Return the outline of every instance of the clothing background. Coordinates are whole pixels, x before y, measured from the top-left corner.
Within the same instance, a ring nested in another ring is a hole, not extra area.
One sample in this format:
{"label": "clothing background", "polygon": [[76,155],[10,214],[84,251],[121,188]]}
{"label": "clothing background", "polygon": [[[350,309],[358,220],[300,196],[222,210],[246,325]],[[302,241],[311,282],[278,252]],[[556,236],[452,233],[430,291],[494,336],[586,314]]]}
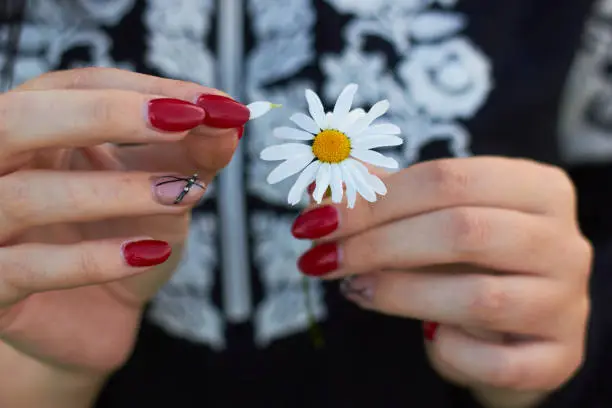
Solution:
{"label": "clothing background", "polygon": [[[304,293],[295,260],[310,244],[292,239],[289,228],[298,210],[285,204],[291,180],[271,187],[264,181],[274,165],[257,159],[261,149],[273,142],[272,128],[286,124],[290,112],[305,110],[304,88],[314,88],[330,105],[347,82],[360,84],[357,103],[366,107],[381,99],[390,99],[392,108],[388,120],[402,127],[405,145],[389,152],[406,167],[421,160],[486,154],[530,158],[567,167],[578,184],[584,230],[597,242],[606,242],[610,231],[609,165],[612,154],[609,54],[612,1],[515,0],[511,2],[432,0],[31,0],[16,67],[17,83],[50,70],[86,66],[117,67],[224,88],[243,101],[270,100],[285,107],[250,124],[232,166],[217,181],[194,216],[185,257],[176,274],[149,306],[134,356],[124,370],[115,376],[100,399],[99,407],[178,406],[356,407],[361,406],[400,407],[411,401],[428,401],[416,406],[448,407],[474,403],[438,378],[426,362],[419,323],[361,311],[341,298],[336,285],[311,281],[311,300],[328,342],[323,350],[314,350],[309,342]],[[580,376],[575,394],[582,398],[586,383]]]}

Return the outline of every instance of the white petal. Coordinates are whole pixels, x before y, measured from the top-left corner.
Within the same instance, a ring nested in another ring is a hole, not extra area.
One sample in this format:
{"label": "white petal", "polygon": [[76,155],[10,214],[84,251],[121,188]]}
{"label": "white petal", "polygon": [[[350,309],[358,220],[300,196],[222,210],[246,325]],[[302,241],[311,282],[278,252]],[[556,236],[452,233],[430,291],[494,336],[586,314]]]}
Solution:
{"label": "white petal", "polygon": [[306,115],[302,113],[298,113],[291,116],[290,120],[302,129],[313,134],[318,134],[321,130],[317,124],[313,119]]}
{"label": "white petal", "polygon": [[393,124],[387,123],[381,123],[383,124],[378,124],[370,126],[367,130],[363,132],[362,136],[369,135],[378,135],[376,134],[385,135],[397,135],[401,134],[401,130],[399,126]]}
{"label": "white petal", "polygon": [[337,100],[333,111],[334,119],[332,127],[336,128],[340,126],[340,124],[344,122],[346,118],[349,113],[354,100],[355,95],[358,89],[358,84],[348,84],[343,90],[340,94]]}
{"label": "white petal", "polygon": [[316,179],[316,187],[313,193],[313,199],[320,204],[326,191],[329,186],[331,177],[331,165],[328,163],[323,163],[319,169]]}
{"label": "white petal", "polygon": [[342,174],[342,178],[346,186],[347,204],[348,208],[354,208],[356,201],[357,196],[357,192],[353,178],[350,171],[348,171],[343,164],[342,162],[339,166],[341,170]]}
{"label": "white petal", "polygon": [[250,112],[250,120],[256,119],[264,115],[269,112],[273,108],[281,106],[274,104],[269,102],[265,102],[261,101],[262,102],[256,102],[246,105]]}
{"label": "white petal", "polygon": [[375,202],[377,198],[373,188],[370,185],[359,169],[354,166],[354,160],[350,160],[343,163],[348,172],[350,172],[353,179],[356,187],[359,194],[364,197],[367,201],[371,202]]}
{"label": "white petal", "polygon": [[345,133],[352,137],[357,136],[363,132],[377,119],[382,116],[389,110],[390,104],[388,100],[384,100],[376,103],[364,116],[360,118],[353,124],[349,128],[345,129]]}
{"label": "white petal", "polygon": [[311,154],[307,155],[301,155],[287,160],[279,165],[268,175],[267,180],[268,184],[275,184],[290,177],[304,169],[307,165],[311,163],[314,158],[314,155]]}
{"label": "white petal", "polygon": [[343,196],[343,186],[342,173],[339,164],[331,164],[331,177],[330,184],[332,195],[332,201],[335,203],[341,203]]}
{"label": "white petal", "polygon": [[348,128],[353,124],[360,118],[364,116],[366,113],[363,109],[359,108],[352,111],[347,115],[345,121],[338,127],[347,128]]}
{"label": "white petal", "polygon": [[371,187],[376,193],[380,195],[384,195],[387,193],[387,189],[384,183],[380,178],[375,175],[370,173],[368,168],[362,163],[358,161],[353,159],[349,159],[350,163],[355,167],[357,171],[359,171]]}
{"label": "white petal", "polygon": [[362,136],[351,140],[351,144],[352,148],[360,150],[376,149],[382,147],[398,146],[402,144],[403,140],[401,137],[392,135],[372,135],[370,136]]}
{"label": "white petal", "polygon": [[288,194],[288,203],[291,205],[295,205],[300,202],[304,192],[307,188],[315,179],[317,172],[321,165],[321,162],[317,160],[313,162],[303,170]]}
{"label": "white petal", "polygon": [[325,111],[322,103],[320,99],[316,93],[309,89],[308,88],[305,92],[306,99],[308,104],[309,111],[312,117],[320,129],[324,129],[327,121]]}
{"label": "white petal", "polygon": [[314,134],[301,130],[289,127],[278,127],[273,130],[273,135],[278,138],[282,139],[308,141],[314,139]]}
{"label": "white petal", "polygon": [[399,163],[394,159],[383,155],[375,151],[369,150],[364,150],[352,149],[351,156],[357,159],[372,165],[379,167],[387,168],[391,169],[395,169],[399,168]]}
{"label": "white petal", "polygon": [[333,114],[331,112],[327,112],[326,115],[326,124],[325,128],[331,128],[331,124],[333,121]]}
{"label": "white petal", "polygon": [[312,148],[308,145],[297,143],[287,143],[283,144],[270,146],[264,149],[260,154],[260,159],[267,161],[274,161],[285,160],[297,156],[306,154],[308,152],[312,153]]}

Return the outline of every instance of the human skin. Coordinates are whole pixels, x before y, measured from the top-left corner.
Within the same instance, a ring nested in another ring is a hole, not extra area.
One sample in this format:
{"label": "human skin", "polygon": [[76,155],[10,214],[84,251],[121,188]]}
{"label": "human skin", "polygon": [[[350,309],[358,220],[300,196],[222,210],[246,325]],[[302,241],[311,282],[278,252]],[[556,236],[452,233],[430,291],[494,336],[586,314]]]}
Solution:
{"label": "human skin", "polygon": [[199,99],[202,94],[223,94],[219,91],[190,83],[153,77],[114,69],[87,68],[46,74],[0,96],[0,319],[0,407],[82,408],[90,405],[108,376],[125,362],[131,353],[144,305],[169,278],[176,267],[189,226],[190,210],[205,190],[194,186],[179,204],[173,202],[185,183],[158,184],[167,174],[188,177],[198,171],[200,186],[205,187],[230,160],[238,143],[240,128],[248,118],[248,109],[237,103],[228,103],[220,121]]}
{"label": "human skin", "polygon": [[576,217],[576,196],[571,180],[561,169],[532,161],[497,157],[475,157],[424,162],[384,177],[389,193],[374,203],[359,201],[354,209],[327,201],[308,209],[295,222],[293,232],[297,238],[317,240],[317,245],[302,256],[298,264],[304,274],[329,279],[351,278],[343,284],[346,297],[365,309],[424,321],[426,348],[433,367],[447,380],[472,390],[475,397],[489,408],[529,408],[535,406],[552,391],[563,385],[582,364],[590,304],[588,285],[592,259],[591,243],[581,234]]}

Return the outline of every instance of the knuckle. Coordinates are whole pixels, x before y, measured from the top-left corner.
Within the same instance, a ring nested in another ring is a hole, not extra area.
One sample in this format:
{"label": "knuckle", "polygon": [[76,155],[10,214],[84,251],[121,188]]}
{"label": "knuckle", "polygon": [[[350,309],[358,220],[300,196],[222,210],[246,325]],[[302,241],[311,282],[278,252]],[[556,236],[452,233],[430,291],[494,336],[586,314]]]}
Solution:
{"label": "knuckle", "polygon": [[468,188],[471,183],[471,176],[457,164],[457,159],[451,160],[442,160],[432,161],[426,165],[428,175],[427,178],[430,184],[435,190],[436,194],[449,200],[460,200],[468,194]]}
{"label": "knuckle", "polygon": [[490,277],[480,277],[474,286],[473,293],[470,297],[467,310],[469,318],[474,326],[486,328],[495,328],[500,326],[501,321],[511,308],[512,301],[501,280],[492,276]]}
{"label": "knuckle", "polygon": [[95,122],[100,124],[103,127],[114,124],[118,119],[120,117],[115,98],[108,96],[100,96],[90,104],[89,117]]}
{"label": "knuckle", "polygon": [[98,281],[100,277],[104,275],[104,268],[95,254],[91,249],[81,247],[78,254],[77,264],[81,274],[87,281]]}
{"label": "knuckle", "polygon": [[448,211],[448,216],[449,220],[445,223],[447,229],[448,239],[450,240],[451,250],[460,256],[470,256],[476,251],[483,248],[488,242],[491,235],[491,229],[490,222],[485,218],[483,214],[476,209],[470,208],[456,208]]}

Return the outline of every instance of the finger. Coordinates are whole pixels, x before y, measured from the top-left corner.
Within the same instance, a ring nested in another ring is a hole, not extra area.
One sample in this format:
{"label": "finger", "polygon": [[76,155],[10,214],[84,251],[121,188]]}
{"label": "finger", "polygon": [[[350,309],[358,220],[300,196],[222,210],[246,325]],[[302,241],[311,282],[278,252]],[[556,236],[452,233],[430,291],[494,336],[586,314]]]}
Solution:
{"label": "finger", "polygon": [[431,270],[417,270],[402,272],[386,272],[356,276],[344,282],[342,287],[344,295],[362,307],[397,316],[466,327],[473,327],[490,331],[518,334],[550,339],[566,335],[567,327],[575,327],[569,324],[559,325],[559,315],[579,317],[578,313],[573,313],[577,305],[566,300],[574,298],[577,288],[573,284],[564,286],[553,280],[528,276],[498,276],[480,273],[469,266],[456,266],[437,267],[435,272]]}
{"label": "finger", "polygon": [[325,239],[330,240],[348,236],[375,226],[427,212],[461,206],[474,206],[510,209],[529,213],[565,216],[569,220],[573,220],[575,209],[573,187],[571,181],[562,171],[552,167],[528,161],[487,157],[471,157],[473,158],[440,160],[422,163],[388,176],[384,179],[388,193],[373,204],[360,199],[354,209],[348,209],[345,204],[331,204],[329,199],[326,204],[304,213],[295,222],[293,232],[298,239]]}
{"label": "finger", "polygon": [[492,387],[519,391],[538,390],[552,390],[565,383],[581,364],[583,347],[573,341],[570,345],[551,342],[539,342],[519,343],[508,345],[485,342],[465,334],[462,330],[449,326],[441,325],[437,330],[435,340],[428,344],[428,353],[434,366],[445,378],[469,385],[487,385]]}
{"label": "finger", "polygon": [[572,227],[560,226],[546,218],[520,212],[493,208],[457,207],[423,214],[371,229],[338,242],[329,242],[318,245],[302,256],[299,261],[299,267],[305,275],[334,278],[380,270],[399,269],[411,269],[435,265],[466,263],[501,271],[536,275],[563,274],[567,271],[580,271],[580,279],[588,275],[590,260],[589,244]]}
{"label": "finger", "polygon": [[184,137],[187,131],[198,126],[205,116],[204,110],[196,105],[174,99],[162,98],[125,91],[67,91],[60,90],[52,92],[35,91],[16,93],[7,93],[0,96],[0,133],[3,155],[8,156],[29,150],[57,147],[80,147],[100,144],[105,142],[122,143],[149,143],[175,141]]}
{"label": "finger", "polygon": [[83,242],[71,245],[26,244],[0,248],[0,307],[8,306],[32,293],[73,288],[81,286],[104,283],[141,273],[150,267],[165,262],[173,251],[167,242],[148,239],[125,240],[110,240]]}
{"label": "finger", "polygon": [[197,169],[204,179],[211,179],[220,170],[229,164],[238,145],[238,140],[235,129],[226,129],[205,133],[200,131],[191,133],[184,139],[184,143],[161,145],[122,147],[116,150],[119,160],[126,164],[127,168],[131,170],[158,172],[178,172],[184,174],[192,173]]}
{"label": "finger", "polygon": [[195,102],[208,112],[203,125],[195,128],[182,144],[166,151],[166,146],[147,146],[129,147],[118,151],[119,156],[132,170],[151,171],[175,171],[183,173],[189,173],[197,169],[209,177],[223,168],[230,162],[238,142],[240,129],[248,119],[248,108],[232,100],[210,100],[210,95],[230,96],[221,91],[189,82],[162,78],[110,68],[86,68],[66,71],[58,71],[43,75],[23,85],[23,89],[29,90],[38,89],[118,89],[138,92],[144,94],[163,95],[167,97]]}
{"label": "finger", "polygon": [[54,90],[64,89],[85,90],[113,89],[117,90],[132,91],[144,94],[161,95],[171,98],[194,101],[202,94],[214,94],[227,95],[221,91],[189,82],[164,78],[112,68],[85,68],[50,72],[26,82],[16,89],[17,91]]}
{"label": "finger", "polygon": [[148,173],[96,172],[57,172],[32,170],[13,173],[0,179],[0,240],[4,240],[28,228],[57,223],[91,221],[125,217],[161,214],[177,214],[185,211],[202,197],[205,189],[204,183],[196,179],[189,183],[189,178],[178,175],[153,175]]}

